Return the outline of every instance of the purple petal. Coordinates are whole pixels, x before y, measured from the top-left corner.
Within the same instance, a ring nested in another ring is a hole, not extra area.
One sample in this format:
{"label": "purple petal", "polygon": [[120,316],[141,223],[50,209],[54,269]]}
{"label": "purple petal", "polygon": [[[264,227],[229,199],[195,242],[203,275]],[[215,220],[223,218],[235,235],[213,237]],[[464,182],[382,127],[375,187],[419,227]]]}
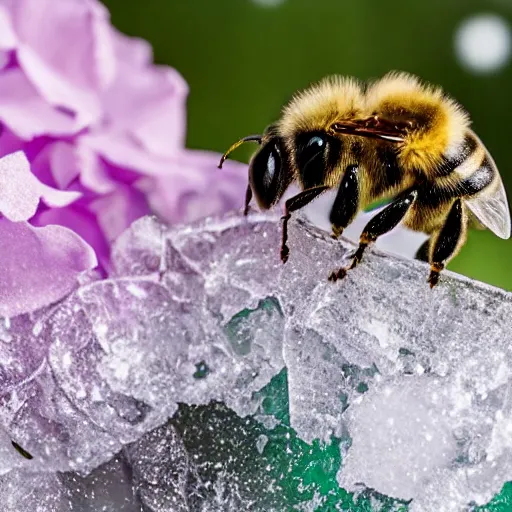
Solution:
{"label": "purple petal", "polygon": [[54,183],[59,189],[65,189],[80,175],[80,169],[79,160],[76,154],[75,145],[72,143],[61,141],[57,141],[46,145],[32,160],[32,172],[39,178],[47,183]]}
{"label": "purple petal", "polygon": [[82,195],[82,193],[78,191],[63,191],[55,189],[40,182],[38,182],[39,191],[41,198],[46,205],[50,207],[54,207],[59,208],[67,206],[78,200]]}
{"label": "purple petal", "polygon": [[68,229],[57,226],[49,226],[42,228],[36,228],[24,222],[13,223],[5,219],[0,219],[0,238],[6,250],[0,251],[0,311],[0,315],[8,317],[30,312],[60,299],[77,287],[77,278],[81,272],[95,267],[97,262],[94,252],[80,237]]}
{"label": "purple petal", "polygon": [[113,38],[117,63],[117,72],[116,79],[103,97],[104,107],[109,132],[131,134],[142,147],[158,156],[169,156],[174,154],[175,149],[181,149],[185,141],[186,114],[185,105],[188,92],[188,87],[182,76],[172,68],[152,65],[152,49],[146,41],[127,37],[114,30]]}
{"label": "purple petal", "polygon": [[43,211],[37,213],[35,217],[30,222],[37,226],[47,226],[56,225],[68,228],[82,238],[95,252],[100,264],[105,268],[107,267],[110,253],[110,247],[97,221],[95,214],[84,207],[80,207],[74,204],[66,207],[50,209]]}
{"label": "purple petal", "polygon": [[151,46],[148,42],[142,39],[128,36],[112,28],[112,37],[116,59],[126,65],[130,65],[141,68],[151,65],[153,58],[153,54]]}
{"label": "purple petal", "polygon": [[0,50],[0,71],[7,67],[9,63],[10,59],[10,53],[2,50]]}
{"label": "purple petal", "polygon": [[58,141],[50,147],[51,151],[50,156],[50,170],[59,188],[64,189],[68,187],[80,174],[80,165],[79,158],[77,157],[74,144]]}
{"label": "purple petal", "polygon": [[17,40],[15,33],[13,29],[10,17],[7,11],[4,6],[0,5],[0,49],[5,50],[10,50],[14,48],[16,44]]}
{"label": "purple petal", "polygon": [[212,152],[187,150],[182,152],[169,168],[168,175],[154,178],[146,178],[140,181],[139,187],[146,192],[152,209],[163,218],[170,222],[189,222],[208,215],[220,213],[233,209],[242,207],[247,185],[247,165],[232,161],[226,161],[222,169],[218,170],[219,155]]}
{"label": "purple petal", "polygon": [[15,152],[23,149],[24,145],[24,141],[23,141],[12,132],[7,126],[2,126],[0,123],[0,158],[4,156]]}
{"label": "purple petal", "polygon": [[[185,144],[186,128],[186,99],[188,92],[186,83],[178,72],[170,68],[166,69],[162,68],[153,72],[160,74],[158,82],[153,85],[152,90],[141,92],[140,108],[135,114],[136,121],[132,126],[131,131],[146,149],[155,155],[168,156],[173,156],[175,150],[183,148]],[[142,101],[142,94],[146,99]]]}
{"label": "purple petal", "polygon": [[93,151],[97,153],[116,166],[148,175],[158,175],[167,174],[169,167],[169,160],[165,158],[153,155],[149,153],[126,134],[104,131],[85,135],[80,138],[80,143]]}
{"label": "purple petal", "polygon": [[101,113],[98,92],[109,85],[115,74],[114,50],[111,38],[108,12],[100,3],[90,0],[81,1],[57,0],[17,0],[11,3],[10,11],[15,32],[19,40],[17,54],[21,66],[38,91],[50,104],[68,109],[76,114],[78,123],[84,126],[98,119]]}
{"label": "purple petal", "polygon": [[38,136],[47,134],[60,135],[66,135],[76,133],[79,128],[76,121],[71,116],[51,107],[40,96],[21,70],[16,68],[2,71],[0,75],[0,119],[17,135],[23,139],[28,140]]}
{"label": "purple petal", "polygon": [[115,132],[124,132],[129,133],[148,151],[158,156],[172,156],[176,149],[181,149],[185,142],[187,84],[179,73],[172,68],[152,66],[140,67],[135,65],[131,62],[119,61],[117,77],[113,85],[103,96],[105,114],[109,124],[109,129]]}
{"label": "purple petal", "polygon": [[79,146],[75,150],[79,161],[81,174],[80,179],[81,184],[88,189],[98,194],[108,194],[114,192],[117,186],[116,182],[113,180],[106,169],[106,165],[98,155],[98,154],[79,142]]}
{"label": "purple petal", "polygon": [[65,206],[79,198],[81,194],[77,192],[67,192],[54,189],[40,182],[31,172],[28,160],[23,152],[20,151],[0,158],[0,212],[8,219],[15,222],[29,220],[35,213],[41,197],[48,206]]}
{"label": "purple petal", "polygon": [[81,143],[81,138],[78,138],[75,143],[60,141],[48,143],[37,155],[32,162],[32,169],[35,175],[47,183],[53,183],[61,189],[67,189],[78,177],[81,185],[90,191],[100,194],[105,194],[113,192],[117,185],[106,169],[106,165],[96,153],[88,147]]}
{"label": "purple petal", "polygon": [[29,220],[35,213],[39,202],[40,196],[37,184],[37,180],[32,174],[30,170],[30,165],[24,153],[20,151],[6,156],[0,159],[0,213],[10,220],[15,222]]}
{"label": "purple petal", "polygon": [[151,213],[148,203],[143,193],[136,189],[126,186],[121,186],[113,193],[95,200],[90,206],[90,210],[96,213],[98,222],[107,240],[112,242],[131,225],[133,221],[143,216]]}

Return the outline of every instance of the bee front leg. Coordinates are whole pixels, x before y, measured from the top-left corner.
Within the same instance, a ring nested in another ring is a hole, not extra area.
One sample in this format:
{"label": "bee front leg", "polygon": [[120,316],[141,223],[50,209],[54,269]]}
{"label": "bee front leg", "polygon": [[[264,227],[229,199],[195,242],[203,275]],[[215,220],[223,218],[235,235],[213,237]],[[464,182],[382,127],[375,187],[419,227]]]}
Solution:
{"label": "bee front leg", "polygon": [[432,248],[430,260],[430,273],[427,281],[432,288],[438,284],[440,272],[444,269],[447,262],[455,256],[460,248],[466,240],[466,218],[461,199],[457,199],[452,206],[444,224],[438,234],[433,237],[432,242]]}
{"label": "bee front leg", "polygon": [[400,196],[370,220],[361,234],[359,246],[354,255],[351,264],[346,268],[342,268],[332,272],[329,276],[329,280],[334,282],[345,277],[348,270],[355,268],[361,260],[366,249],[370,244],[376,241],[378,237],[392,230],[404,217],[414,202],[417,196],[417,190],[412,190]]}
{"label": "bee front leg", "polygon": [[343,174],[343,178],[339,186],[337,194],[331,210],[329,219],[332,226],[332,237],[336,239],[342,234],[344,230],[352,221],[356,215],[359,208],[359,182],[358,177],[359,167],[356,165],[349,165]]}
{"label": "bee front leg", "polygon": [[244,213],[243,211],[244,216],[247,216],[249,211],[249,206],[253,195],[251,187],[249,183],[246,190],[245,200]]}
{"label": "bee front leg", "polygon": [[288,222],[291,217],[291,213],[304,207],[316,198],[316,197],[329,188],[328,186],[320,186],[307,189],[288,199],[285,203],[285,211],[283,216],[281,219],[283,220],[281,249],[280,251],[281,259],[284,264],[287,260],[289,255],[289,249],[287,245],[288,233],[287,226],[288,228]]}

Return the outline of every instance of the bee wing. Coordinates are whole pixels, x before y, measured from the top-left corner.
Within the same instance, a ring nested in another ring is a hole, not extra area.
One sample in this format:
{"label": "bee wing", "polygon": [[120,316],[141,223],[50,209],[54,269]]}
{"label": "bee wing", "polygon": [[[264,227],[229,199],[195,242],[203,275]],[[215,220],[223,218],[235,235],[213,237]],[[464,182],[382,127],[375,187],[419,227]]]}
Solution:
{"label": "bee wing", "polygon": [[[501,238],[506,239],[510,238],[511,234],[511,225],[510,210],[504,185],[496,165],[490,154],[486,149],[487,158],[491,164],[496,177],[492,185],[493,189],[489,192],[465,199],[465,203],[469,209],[480,222]],[[483,145],[480,139],[472,131],[472,135]]]}
{"label": "bee wing", "polygon": [[377,119],[375,116],[370,118],[358,120],[348,120],[335,122],[330,128],[333,132],[349,135],[354,135],[363,137],[380,139],[392,142],[402,142],[404,134],[403,128],[403,124],[395,123],[391,123],[383,119]]}

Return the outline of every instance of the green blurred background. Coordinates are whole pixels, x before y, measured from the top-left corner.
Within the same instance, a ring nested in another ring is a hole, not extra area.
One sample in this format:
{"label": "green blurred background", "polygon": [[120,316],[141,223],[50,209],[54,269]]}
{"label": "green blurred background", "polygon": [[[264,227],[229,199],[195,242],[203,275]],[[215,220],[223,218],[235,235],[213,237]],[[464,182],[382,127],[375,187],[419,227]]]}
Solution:
{"label": "green blurred background", "polygon": [[[281,107],[295,91],[328,74],[346,74],[365,79],[377,77],[393,69],[416,73],[426,80],[440,84],[471,113],[474,127],[495,158],[510,196],[512,197],[512,143],[511,139],[512,91],[512,67],[508,59],[491,71],[480,72],[463,64],[455,49],[456,35],[462,23],[477,15],[496,14],[505,26],[512,21],[512,0],[479,1],[473,0],[283,0],[222,0],[103,0],[111,12],[114,25],[127,34],[145,38],[153,45],[156,62],[171,65],[181,72],[190,86],[188,109],[188,146],[222,152],[235,140],[244,135],[259,132],[278,116]],[[512,291],[512,240],[501,240],[488,231],[472,231],[464,249],[450,265],[450,269]],[[500,44],[499,29],[473,41],[477,53]],[[248,146],[239,150],[234,157],[247,161],[255,147]]]}

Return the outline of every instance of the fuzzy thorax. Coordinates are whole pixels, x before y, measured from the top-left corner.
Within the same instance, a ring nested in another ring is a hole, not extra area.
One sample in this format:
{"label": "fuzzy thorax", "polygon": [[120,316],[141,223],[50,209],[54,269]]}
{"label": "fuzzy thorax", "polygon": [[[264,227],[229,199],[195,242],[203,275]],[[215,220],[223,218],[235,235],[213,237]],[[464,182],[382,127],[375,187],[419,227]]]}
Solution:
{"label": "fuzzy thorax", "polygon": [[278,124],[278,130],[283,137],[289,138],[300,132],[319,131],[328,131],[332,124],[343,119],[352,119],[360,116],[364,105],[363,92],[360,84],[353,78],[334,76],[325,79],[296,95],[284,109],[282,117]]}
{"label": "fuzzy thorax", "polygon": [[405,130],[404,142],[400,144],[399,161],[405,170],[421,170],[426,173],[432,173],[441,162],[444,155],[462,142],[470,123],[468,115],[456,102],[444,94],[441,88],[423,84],[415,77],[402,73],[391,73],[369,87],[366,97],[366,109],[371,115],[375,115],[392,122],[410,122],[410,127]]}

